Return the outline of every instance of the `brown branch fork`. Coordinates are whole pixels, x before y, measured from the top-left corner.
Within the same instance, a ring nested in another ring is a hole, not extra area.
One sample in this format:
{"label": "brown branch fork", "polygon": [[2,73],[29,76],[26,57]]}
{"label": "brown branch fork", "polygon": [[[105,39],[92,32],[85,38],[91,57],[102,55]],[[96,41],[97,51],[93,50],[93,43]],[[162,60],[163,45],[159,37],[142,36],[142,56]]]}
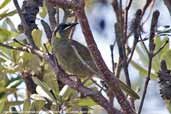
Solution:
{"label": "brown branch fork", "polygon": [[84,0],[48,0],[48,2],[50,2],[61,7],[65,7],[72,8],[74,11],[80,23],[82,30],[83,33],[91,55],[96,63],[97,66],[103,75],[104,77],[104,79],[109,86],[111,91],[112,90],[115,94],[115,95],[118,100],[118,101],[122,108],[125,113],[126,114],[135,114],[135,112],[126,98],[123,92],[121,90],[118,81],[109,70],[102,57],[100,52],[97,47],[96,43],[95,43],[93,35],[90,29],[88,21],[85,13],[84,6]]}

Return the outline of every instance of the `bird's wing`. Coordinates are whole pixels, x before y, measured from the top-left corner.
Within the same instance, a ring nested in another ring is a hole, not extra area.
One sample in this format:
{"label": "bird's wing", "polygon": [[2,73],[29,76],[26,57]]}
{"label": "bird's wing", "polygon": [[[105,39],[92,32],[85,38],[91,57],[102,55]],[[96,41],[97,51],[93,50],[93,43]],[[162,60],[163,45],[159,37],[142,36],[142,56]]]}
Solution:
{"label": "bird's wing", "polygon": [[81,56],[81,57],[86,63],[87,64],[97,72],[97,68],[94,61],[93,60],[87,47],[78,42],[74,40],[71,41],[71,45],[73,45],[76,49],[77,53],[78,51],[79,56]]}

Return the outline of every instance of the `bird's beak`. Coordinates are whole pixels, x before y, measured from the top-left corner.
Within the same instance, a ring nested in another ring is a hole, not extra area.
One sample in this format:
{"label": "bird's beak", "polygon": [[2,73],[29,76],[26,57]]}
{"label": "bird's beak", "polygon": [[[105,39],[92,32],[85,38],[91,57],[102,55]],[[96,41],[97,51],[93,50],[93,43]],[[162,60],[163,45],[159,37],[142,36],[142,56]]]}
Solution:
{"label": "bird's beak", "polygon": [[70,29],[78,24],[79,23],[69,23],[67,27],[66,26],[65,30]]}
{"label": "bird's beak", "polygon": [[72,27],[78,24],[77,22],[75,23],[70,23],[70,27],[71,25]]}

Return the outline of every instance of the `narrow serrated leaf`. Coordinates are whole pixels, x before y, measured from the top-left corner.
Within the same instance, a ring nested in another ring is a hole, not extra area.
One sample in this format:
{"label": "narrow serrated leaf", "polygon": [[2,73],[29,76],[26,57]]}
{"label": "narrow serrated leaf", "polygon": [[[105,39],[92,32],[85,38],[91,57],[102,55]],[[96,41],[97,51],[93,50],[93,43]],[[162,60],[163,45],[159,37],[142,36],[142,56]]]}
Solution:
{"label": "narrow serrated leaf", "polygon": [[[148,71],[144,68],[135,62],[133,61],[131,61],[131,65],[136,69],[138,70],[142,77],[143,76],[147,76]],[[150,76],[152,80],[156,80],[157,78],[157,76],[155,74],[151,73],[151,76]]]}
{"label": "narrow serrated leaf", "polygon": [[4,0],[0,5],[0,9],[4,8],[7,4],[8,5],[11,0]]}

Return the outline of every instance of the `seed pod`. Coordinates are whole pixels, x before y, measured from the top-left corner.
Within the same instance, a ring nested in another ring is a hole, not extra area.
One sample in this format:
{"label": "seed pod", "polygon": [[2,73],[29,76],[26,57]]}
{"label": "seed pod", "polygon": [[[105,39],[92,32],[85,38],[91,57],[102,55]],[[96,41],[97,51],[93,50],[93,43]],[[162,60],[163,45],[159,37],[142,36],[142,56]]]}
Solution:
{"label": "seed pod", "polygon": [[158,74],[160,87],[160,92],[161,96],[164,100],[168,99],[166,100],[171,100],[171,77],[170,70],[167,69],[167,66],[165,61],[163,59],[161,62],[161,67],[160,65],[161,69]]}

